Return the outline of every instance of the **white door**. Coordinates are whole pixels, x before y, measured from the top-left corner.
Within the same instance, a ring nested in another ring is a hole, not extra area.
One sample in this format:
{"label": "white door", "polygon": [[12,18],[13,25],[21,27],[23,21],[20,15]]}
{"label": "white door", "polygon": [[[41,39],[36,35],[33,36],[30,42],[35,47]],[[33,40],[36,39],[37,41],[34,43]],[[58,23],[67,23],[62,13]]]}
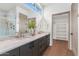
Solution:
{"label": "white door", "polygon": [[54,15],[53,18],[53,39],[66,40],[68,40],[68,26],[69,14],[67,12],[66,14]]}

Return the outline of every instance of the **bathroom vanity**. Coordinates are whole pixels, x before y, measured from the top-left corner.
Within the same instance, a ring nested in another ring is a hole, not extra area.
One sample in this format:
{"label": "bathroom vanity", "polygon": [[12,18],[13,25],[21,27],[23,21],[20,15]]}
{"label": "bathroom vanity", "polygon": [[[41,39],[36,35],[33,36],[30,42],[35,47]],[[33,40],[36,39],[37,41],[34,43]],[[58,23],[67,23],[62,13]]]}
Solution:
{"label": "bathroom vanity", "polygon": [[39,34],[29,37],[15,38],[12,37],[11,39],[11,37],[7,38],[7,40],[0,41],[0,56],[41,56],[44,52],[46,49],[47,48],[49,47],[50,38],[50,34],[48,33],[42,33],[40,34]]}

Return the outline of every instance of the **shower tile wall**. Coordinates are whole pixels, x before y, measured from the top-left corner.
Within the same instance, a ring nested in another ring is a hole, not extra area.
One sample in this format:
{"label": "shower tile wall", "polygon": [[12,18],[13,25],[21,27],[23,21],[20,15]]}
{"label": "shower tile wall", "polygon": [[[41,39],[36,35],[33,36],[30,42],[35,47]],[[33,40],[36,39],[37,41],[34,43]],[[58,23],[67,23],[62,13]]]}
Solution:
{"label": "shower tile wall", "polygon": [[7,23],[5,15],[6,13],[1,11],[0,14],[0,37],[3,37],[7,35],[8,34],[7,29],[8,31],[7,24]]}
{"label": "shower tile wall", "polygon": [[16,30],[15,27],[16,24],[14,23],[16,23],[15,18],[15,13],[13,12],[4,13],[6,12],[0,12],[0,38],[3,37],[14,35],[15,35]]}
{"label": "shower tile wall", "polygon": [[16,31],[16,27],[15,29],[16,23],[16,16],[14,12],[12,11],[8,13],[8,28],[9,30],[8,31],[9,35],[15,35]]}

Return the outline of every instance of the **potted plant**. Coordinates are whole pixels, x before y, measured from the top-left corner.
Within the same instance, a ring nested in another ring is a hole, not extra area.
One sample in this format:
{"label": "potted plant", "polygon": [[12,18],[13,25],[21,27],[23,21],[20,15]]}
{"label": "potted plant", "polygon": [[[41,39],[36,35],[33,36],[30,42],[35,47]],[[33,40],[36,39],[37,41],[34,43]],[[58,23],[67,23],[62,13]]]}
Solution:
{"label": "potted plant", "polygon": [[28,27],[30,31],[31,34],[34,35],[35,35],[35,30],[36,24],[35,20],[29,20],[28,23]]}

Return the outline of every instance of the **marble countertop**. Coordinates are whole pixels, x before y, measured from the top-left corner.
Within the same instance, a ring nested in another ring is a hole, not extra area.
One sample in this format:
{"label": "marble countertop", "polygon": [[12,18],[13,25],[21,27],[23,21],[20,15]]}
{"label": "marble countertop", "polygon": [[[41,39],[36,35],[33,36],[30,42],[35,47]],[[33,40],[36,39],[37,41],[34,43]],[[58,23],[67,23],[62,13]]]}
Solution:
{"label": "marble countertop", "polygon": [[[14,49],[23,45],[31,42],[38,39],[39,38],[49,34],[50,33],[40,33],[42,34],[38,34],[30,37],[20,37],[22,38],[10,37],[4,38],[1,40],[0,41],[0,54],[2,54],[13,49]],[[4,39],[6,40],[3,40]]]}

